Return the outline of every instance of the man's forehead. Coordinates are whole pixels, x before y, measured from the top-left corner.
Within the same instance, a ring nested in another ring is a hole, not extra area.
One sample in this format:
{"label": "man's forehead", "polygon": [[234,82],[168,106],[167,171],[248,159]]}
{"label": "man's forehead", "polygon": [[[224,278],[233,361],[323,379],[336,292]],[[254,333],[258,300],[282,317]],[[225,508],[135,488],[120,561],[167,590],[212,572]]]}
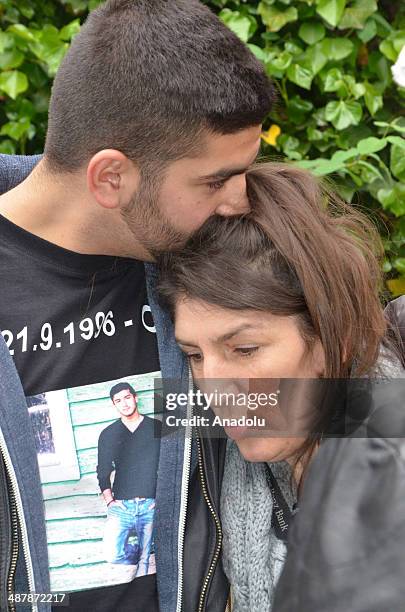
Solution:
{"label": "man's forehead", "polygon": [[128,389],[124,389],[114,394],[113,398],[115,401],[115,399],[124,397],[128,395],[134,395],[129,388]]}
{"label": "man's forehead", "polygon": [[249,131],[247,135],[241,132],[236,134],[220,136],[214,136],[215,140],[211,145],[205,148],[201,155],[197,160],[200,166],[200,180],[206,180],[214,178],[224,180],[232,176],[245,173],[250,166],[256,159],[260,148],[260,139],[261,129],[255,128],[253,132]]}

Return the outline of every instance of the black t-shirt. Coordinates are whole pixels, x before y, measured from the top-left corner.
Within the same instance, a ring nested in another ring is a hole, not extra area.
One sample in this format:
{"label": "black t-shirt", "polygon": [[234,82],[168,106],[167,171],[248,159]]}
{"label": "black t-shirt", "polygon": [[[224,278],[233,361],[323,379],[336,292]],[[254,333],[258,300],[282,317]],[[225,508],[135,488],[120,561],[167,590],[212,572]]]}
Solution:
{"label": "black t-shirt", "polygon": [[[160,369],[154,325],[147,299],[144,265],[132,259],[78,254],[59,247],[33,235],[0,216],[0,328],[15,362],[27,397],[43,487],[52,592],[70,592],[70,610],[100,612],[152,612],[158,609],[153,541],[148,543],[147,560],[141,572],[129,554],[146,539],[137,518],[109,516],[97,480],[97,445],[102,432],[121,417],[110,397],[110,389],[122,381],[136,391],[139,413],[154,417],[154,379],[158,378]],[[148,488],[148,495],[154,497],[158,456],[156,439],[149,430],[153,452],[142,455],[145,476],[153,474],[153,481]],[[106,532],[111,533],[111,522],[117,529],[117,520],[121,521],[115,541],[106,544]],[[109,477],[113,489],[114,469]],[[148,530],[154,519],[149,516]],[[138,496],[130,502],[136,505]]]}
{"label": "black t-shirt", "polygon": [[[150,498],[155,498],[157,474],[153,464],[158,462],[160,446],[160,438],[157,434],[155,420],[145,417],[133,432],[119,419],[104,429],[100,435],[98,443],[98,459],[97,472],[98,480],[101,492],[110,487],[110,477],[113,467],[115,468],[115,476],[112,490],[115,499],[122,500],[132,499],[137,497]],[[155,461],[144,461],[143,459],[146,454],[150,457],[155,456]]]}

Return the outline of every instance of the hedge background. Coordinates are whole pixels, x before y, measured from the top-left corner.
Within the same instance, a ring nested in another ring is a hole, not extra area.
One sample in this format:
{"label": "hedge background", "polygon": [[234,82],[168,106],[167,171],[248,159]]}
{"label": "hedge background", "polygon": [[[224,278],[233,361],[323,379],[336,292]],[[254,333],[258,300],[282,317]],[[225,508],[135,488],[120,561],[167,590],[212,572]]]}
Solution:
{"label": "hedge background", "polygon": [[[313,0],[204,0],[265,64],[267,72],[275,81],[279,94],[278,104],[266,121],[263,137],[263,154],[282,156],[311,169],[320,176],[330,175],[346,199],[366,209],[378,224],[385,243],[386,258],[384,265],[389,289],[394,296],[405,293],[405,90],[392,81],[391,68],[405,42],[405,3],[397,0]],[[100,4],[100,0],[0,0],[0,152],[28,154],[42,152],[47,120],[47,109],[52,79],[65,52],[88,12]]]}

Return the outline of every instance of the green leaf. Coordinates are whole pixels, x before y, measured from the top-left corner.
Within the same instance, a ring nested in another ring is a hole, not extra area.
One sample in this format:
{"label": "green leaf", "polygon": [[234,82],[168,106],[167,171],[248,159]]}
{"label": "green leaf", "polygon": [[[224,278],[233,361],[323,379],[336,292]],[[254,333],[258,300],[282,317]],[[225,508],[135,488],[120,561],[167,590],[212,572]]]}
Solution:
{"label": "green leaf", "polygon": [[353,4],[346,9],[339,24],[339,29],[346,29],[351,28],[362,29],[366,21],[371,15],[377,11],[377,4],[376,0],[355,0]]}
{"label": "green leaf", "polygon": [[14,140],[18,141],[23,135],[27,133],[30,127],[30,122],[28,118],[22,118],[18,121],[14,122],[9,122],[3,125],[0,131],[0,135],[6,135]]}
{"label": "green leaf", "polygon": [[383,263],[382,269],[385,274],[390,272],[392,269],[392,265],[388,259],[385,259]]}
{"label": "green leaf", "polygon": [[290,81],[294,83],[298,86],[305,89],[310,90],[314,74],[308,69],[303,67],[296,63],[290,65],[287,71],[287,76]]}
{"label": "green leaf", "polygon": [[392,62],[396,62],[396,61],[401,50],[405,45],[405,30],[399,30],[391,34],[384,40],[380,43],[379,48],[382,53]]}
{"label": "green leaf", "polygon": [[303,53],[303,48],[299,45],[294,42],[288,41],[285,44],[284,49],[293,56],[299,55]]}
{"label": "green leaf", "polygon": [[336,141],[336,145],[344,150],[352,148],[356,148],[359,141],[374,135],[372,130],[362,121],[359,125],[355,126],[351,126],[346,129],[334,134],[337,136]]}
{"label": "green leaf", "polygon": [[[80,30],[81,24],[80,26],[80,21],[79,19],[75,19],[61,29],[59,35],[60,39],[66,41],[70,41]],[[252,16],[252,20],[255,22],[254,18]]]}
{"label": "green leaf", "polygon": [[379,48],[380,50],[390,61],[395,62],[397,57],[397,54],[391,41],[387,39],[380,43]]}
{"label": "green leaf", "polygon": [[297,138],[283,134],[279,137],[278,142],[286,156],[290,159],[295,160],[301,160],[303,156],[306,152],[309,147],[306,143],[303,147],[301,142]]}
{"label": "green leaf", "polygon": [[258,59],[263,62],[265,62],[266,58],[266,52],[260,47],[256,45],[249,43],[248,42],[247,46],[256,57]]}
{"label": "green leaf", "polygon": [[15,46],[15,41],[14,37],[11,33],[5,32],[0,31],[0,53],[2,53],[5,51],[10,49]]}
{"label": "green leaf", "polygon": [[358,155],[358,150],[355,148],[350,148],[349,150],[345,151],[340,150],[335,152],[330,160],[335,163],[342,164],[349,159],[352,159]]}
{"label": "green leaf", "polygon": [[389,136],[385,139],[390,143],[403,149],[405,149],[405,138],[403,138],[396,136]]}
{"label": "green leaf", "polygon": [[338,90],[340,86],[343,82],[343,76],[341,71],[337,68],[332,68],[327,72],[324,82],[324,92],[333,92]]}
{"label": "green leaf", "polygon": [[391,25],[380,13],[377,13],[373,15],[373,19],[376,23],[377,27],[377,35],[382,38],[389,36],[393,31],[394,28]]}
{"label": "green leaf", "polygon": [[349,56],[352,52],[354,48],[353,42],[347,39],[343,38],[326,38],[321,42],[323,53],[331,60],[341,60]]}
{"label": "green leaf", "polygon": [[335,173],[344,168],[344,163],[338,161],[334,161],[320,158],[315,160],[306,161],[299,161],[297,165],[312,172],[317,176],[324,176]]}
{"label": "green leaf", "polygon": [[322,131],[317,129],[313,126],[309,126],[306,131],[307,133],[307,137],[309,141],[318,141],[323,140],[324,135]]}
{"label": "green leaf", "polygon": [[405,257],[399,257],[401,258],[397,258],[393,261],[393,265],[397,271],[401,274],[405,275]]}
{"label": "green leaf", "polygon": [[8,28],[8,31],[14,34],[16,37],[26,41],[34,41],[35,39],[34,35],[25,25],[19,24],[14,24]]}
{"label": "green leaf", "polygon": [[261,15],[263,22],[270,32],[277,32],[284,27],[287,23],[296,21],[298,18],[298,13],[297,8],[291,7],[284,11],[280,10],[274,6],[269,6],[264,2],[260,2],[258,8],[258,14]]}
{"label": "green leaf", "polygon": [[347,84],[352,95],[356,100],[365,95],[366,89],[363,83],[356,83],[354,78],[350,75],[349,75],[345,78],[346,84]]}
{"label": "green leaf", "polygon": [[332,123],[337,130],[342,130],[352,125],[357,125],[360,121],[362,117],[362,107],[358,102],[354,102],[339,100],[341,101],[332,101],[327,104],[325,108],[325,118]]}
{"label": "green leaf", "polygon": [[384,179],[381,173],[376,167],[369,163],[363,160],[358,160],[355,165],[351,168],[353,172],[357,171],[360,175],[364,183],[369,184],[376,180],[383,181]]}
{"label": "green leaf", "polygon": [[320,23],[313,21],[309,21],[302,24],[299,29],[298,34],[301,39],[309,45],[312,45],[318,42],[324,38],[326,32],[324,26]]}
{"label": "green leaf", "polygon": [[0,54],[0,68],[3,70],[7,70],[19,67],[23,63],[24,59],[24,54],[19,51],[15,46],[14,48],[9,51]]}
{"label": "green leaf", "polygon": [[303,55],[299,58],[297,60],[302,66],[311,72],[313,76],[319,73],[322,68],[327,64],[328,60],[327,56],[323,50],[322,43],[318,43],[313,46],[310,46]]}
{"label": "green leaf", "polygon": [[[252,15],[243,14],[239,11],[235,11],[225,8],[219,14],[219,16],[224,23],[244,42],[248,42],[255,32],[257,28],[257,23],[255,19]],[[77,23],[76,28],[80,29],[80,22],[77,18],[72,24]],[[62,35],[64,28],[59,36],[65,40],[69,40],[69,38],[64,38]]]}
{"label": "green leaf", "polygon": [[9,95],[12,99],[16,99],[18,95],[28,89],[28,80],[25,74],[16,70],[11,71],[7,71],[0,74],[0,89]]}
{"label": "green leaf", "polygon": [[279,55],[271,58],[266,62],[266,68],[268,73],[273,76],[277,78],[281,78],[287,69],[290,65],[292,61],[292,57],[288,52],[283,52]]}
{"label": "green leaf", "polygon": [[327,23],[333,27],[336,27],[339,23],[344,11],[346,4],[346,0],[318,0],[316,10],[319,15],[324,18]]}
{"label": "green leaf", "polygon": [[298,125],[305,121],[306,116],[310,113],[313,108],[313,105],[310,101],[302,99],[301,97],[296,95],[289,99],[287,105],[287,110],[288,120]]}
{"label": "green leaf", "polygon": [[368,83],[364,83],[365,91],[364,97],[367,108],[372,116],[379,110],[383,107],[383,100],[382,96],[378,94],[378,92],[375,87]]}
{"label": "green leaf", "polygon": [[11,140],[7,139],[0,141],[0,153],[2,154],[6,154],[11,155],[16,153],[16,149],[14,144]]}
{"label": "green leaf", "polygon": [[375,20],[370,18],[371,19],[368,19],[362,31],[361,30],[358,34],[359,39],[365,44],[374,38],[377,34],[377,25]]}
{"label": "green leaf", "polygon": [[388,142],[385,138],[380,139],[375,137],[370,137],[359,141],[358,146],[357,144],[357,149],[360,155],[368,155],[371,153],[375,153],[385,148]]}
{"label": "green leaf", "polygon": [[405,183],[405,154],[404,147],[396,145],[391,146],[390,168],[393,175],[399,180]]}
{"label": "green leaf", "polygon": [[380,127],[389,128],[399,133],[405,134],[405,125],[400,124],[402,118],[395,118],[391,123],[380,121],[373,122],[375,126]]}
{"label": "green leaf", "polygon": [[394,187],[390,188],[380,189],[377,194],[377,197],[380,202],[385,210],[390,210],[395,216],[400,217],[405,215],[405,185],[400,183],[396,183]]}

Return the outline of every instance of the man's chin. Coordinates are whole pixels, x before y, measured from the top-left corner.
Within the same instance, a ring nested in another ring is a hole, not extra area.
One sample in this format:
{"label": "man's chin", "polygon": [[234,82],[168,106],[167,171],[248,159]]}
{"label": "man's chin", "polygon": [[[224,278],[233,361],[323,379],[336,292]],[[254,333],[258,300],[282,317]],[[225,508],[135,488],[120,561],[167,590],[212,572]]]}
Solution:
{"label": "man's chin", "polygon": [[148,250],[153,261],[155,261],[162,255],[166,253],[172,253],[180,251],[184,249],[186,245],[189,240],[190,236],[181,236],[179,235],[176,239],[172,238],[167,240],[167,242],[163,242],[163,240],[156,246],[150,246]]}

